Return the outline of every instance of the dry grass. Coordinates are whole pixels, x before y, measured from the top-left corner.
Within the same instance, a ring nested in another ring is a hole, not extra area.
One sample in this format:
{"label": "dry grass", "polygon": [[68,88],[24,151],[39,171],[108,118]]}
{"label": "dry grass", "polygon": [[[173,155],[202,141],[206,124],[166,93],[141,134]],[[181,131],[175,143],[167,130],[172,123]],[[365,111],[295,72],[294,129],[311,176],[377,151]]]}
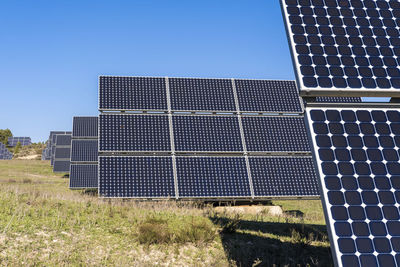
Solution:
{"label": "dry grass", "polygon": [[81,191],[69,191],[68,180],[52,173],[48,162],[23,160],[0,161],[0,266],[17,266],[21,265],[34,266],[86,265],[93,266],[103,265],[118,266],[213,266],[270,266],[309,265],[330,266],[331,261],[320,201],[275,201],[286,211],[285,215],[276,217],[265,214],[236,216],[217,215],[210,206],[200,207],[194,203],[169,201],[151,202],[141,202],[130,200],[108,199],[98,199],[95,195]]}

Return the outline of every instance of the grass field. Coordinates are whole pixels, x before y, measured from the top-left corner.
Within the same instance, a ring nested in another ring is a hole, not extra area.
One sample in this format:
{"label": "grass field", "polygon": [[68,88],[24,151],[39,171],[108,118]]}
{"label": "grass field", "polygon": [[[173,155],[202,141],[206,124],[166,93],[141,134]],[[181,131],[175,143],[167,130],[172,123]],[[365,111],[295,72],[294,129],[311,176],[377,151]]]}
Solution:
{"label": "grass field", "polygon": [[331,266],[332,262],[321,204],[318,200],[273,201],[273,205],[280,205],[285,212],[283,216],[272,216],[267,214],[239,216],[215,213],[212,207],[193,203],[168,201],[158,202],[142,202],[115,199],[111,200],[99,199],[90,192],[68,190],[68,179],[52,173],[48,162],[30,160],[0,161],[0,266],[57,266],[61,265],[82,266],[90,265],[117,266],[317,266]]}

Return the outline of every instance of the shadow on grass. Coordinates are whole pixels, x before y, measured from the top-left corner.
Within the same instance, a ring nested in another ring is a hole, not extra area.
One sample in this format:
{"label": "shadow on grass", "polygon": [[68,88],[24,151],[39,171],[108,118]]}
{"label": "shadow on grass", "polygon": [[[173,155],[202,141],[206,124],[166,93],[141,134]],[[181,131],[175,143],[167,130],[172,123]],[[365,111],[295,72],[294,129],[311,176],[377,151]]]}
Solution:
{"label": "shadow on grass", "polygon": [[[222,227],[221,238],[227,257],[238,266],[333,266],[329,247],[318,246],[312,245],[312,241],[327,241],[326,227],[319,225],[310,225],[287,223],[261,222],[253,221],[238,220],[236,224],[232,223],[232,219],[222,217],[215,217],[210,219],[216,224]],[[238,231],[224,231],[224,225],[236,225]],[[283,237],[281,238],[271,238],[264,236],[267,233]],[[291,238],[287,241],[281,241],[281,239],[287,237]]]}

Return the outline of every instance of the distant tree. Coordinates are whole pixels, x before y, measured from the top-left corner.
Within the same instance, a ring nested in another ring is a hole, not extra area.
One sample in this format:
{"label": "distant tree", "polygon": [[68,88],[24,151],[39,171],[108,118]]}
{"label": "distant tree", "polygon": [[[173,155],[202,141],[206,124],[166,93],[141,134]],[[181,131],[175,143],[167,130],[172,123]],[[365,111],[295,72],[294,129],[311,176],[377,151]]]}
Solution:
{"label": "distant tree", "polygon": [[2,130],[1,128],[0,131],[0,142],[4,144],[5,145],[7,145],[8,141],[8,137],[12,137],[13,136],[11,130],[7,129]]}
{"label": "distant tree", "polygon": [[14,154],[18,154],[22,147],[21,142],[18,142],[14,149]]}

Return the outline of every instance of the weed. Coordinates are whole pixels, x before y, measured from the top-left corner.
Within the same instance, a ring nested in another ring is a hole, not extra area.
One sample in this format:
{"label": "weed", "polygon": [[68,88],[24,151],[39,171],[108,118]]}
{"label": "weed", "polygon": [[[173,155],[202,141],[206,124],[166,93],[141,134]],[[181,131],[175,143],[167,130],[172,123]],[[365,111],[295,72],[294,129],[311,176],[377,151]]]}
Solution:
{"label": "weed", "polygon": [[23,181],[23,183],[28,184],[32,183],[32,180],[28,178],[24,178]]}

